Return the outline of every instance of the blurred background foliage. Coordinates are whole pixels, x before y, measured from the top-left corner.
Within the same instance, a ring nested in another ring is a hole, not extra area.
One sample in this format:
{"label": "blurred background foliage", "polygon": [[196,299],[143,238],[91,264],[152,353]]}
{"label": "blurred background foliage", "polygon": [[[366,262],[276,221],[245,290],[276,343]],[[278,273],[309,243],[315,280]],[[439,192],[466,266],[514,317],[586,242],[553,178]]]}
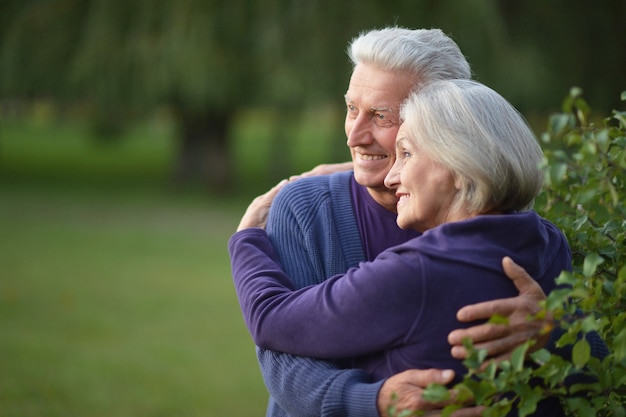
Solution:
{"label": "blurred background foliage", "polygon": [[[100,136],[110,141],[129,125],[157,113],[171,121],[174,142],[170,173],[178,184],[202,183],[216,191],[229,191],[236,177],[261,186],[321,161],[345,160],[348,156],[342,138],[342,94],[348,83],[351,68],[345,52],[348,41],[363,30],[394,24],[409,27],[440,27],[456,40],[472,65],[475,77],[503,94],[531,119],[554,109],[572,85],[581,87],[596,110],[606,113],[618,104],[617,93],[624,88],[623,75],[626,71],[623,42],[626,37],[626,2],[619,0],[587,1],[425,0],[339,2],[328,0],[250,0],[239,2],[221,0],[4,0],[0,6],[0,95],[5,113],[38,100],[48,100],[64,116],[87,118]],[[271,150],[260,172],[250,179],[240,173],[244,162],[233,155],[242,145],[237,131],[258,128],[268,133],[262,148]],[[305,167],[298,164],[296,137],[311,120],[320,135],[307,137],[311,149],[321,144],[323,151],[314,152]]]}

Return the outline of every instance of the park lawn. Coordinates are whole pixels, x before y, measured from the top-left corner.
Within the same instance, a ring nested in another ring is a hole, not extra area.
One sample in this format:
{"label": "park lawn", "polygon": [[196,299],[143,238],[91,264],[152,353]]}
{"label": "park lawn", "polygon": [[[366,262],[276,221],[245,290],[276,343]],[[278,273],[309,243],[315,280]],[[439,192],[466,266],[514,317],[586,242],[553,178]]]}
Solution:
{"label": "park lawn", "polygon": [[[38,153],[31,160],[22,142],[17,143],[14,129],[11,136],[3,135],[4,166],[0,163],[0,384],[0,417],[46,416],[118,417],[127,416],[263,416],[267,397],[255,358],[253,343],[244,326],[231,281],[226,243],[245,207],[237,203],[185,196],[167,191],[166,187],[126,189],[106,181],[74,184],[61,171],[71,172],[71,164],[58,163],[62,155]],[[34,147],[48,139],[31,134],[28,139]],[[89,161],[82,161],[80,169],[88,177]],[[132,175],[132,163],[117,162]],[[45,167],[51,174],[49,179],[36,167]],[[32,169],[19,161],[36,161]],[[163,154],[152,160],[167,161]]]}

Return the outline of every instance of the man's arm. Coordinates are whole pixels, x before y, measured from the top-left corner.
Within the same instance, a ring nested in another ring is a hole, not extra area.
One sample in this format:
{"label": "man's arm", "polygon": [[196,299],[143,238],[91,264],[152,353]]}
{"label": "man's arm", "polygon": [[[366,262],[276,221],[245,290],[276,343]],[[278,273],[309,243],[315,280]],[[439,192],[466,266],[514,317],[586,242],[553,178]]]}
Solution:
{"label": "man's arm", "polygon": [[319,416],[332,417],[348,416],[379,417],[376,405],[377,394],[383,382],[373,383],[368,374],[358,369],[341,369],[332,362],[297,356],[279,352],[257,349],[257,355],[265,384],[273,399],[291,417],[315,417]]}
{"label": "man's arm", "polygon": [[465,329],[456,330],[450,333],[448,339],[452,347],[451,353],[455,358],[463,359],[467,356],[467,352],[462,343],[464,338],[471,338],[475,348],[487,350],[490,357],[496,360],[503,360],[508,358],[516,347],[528,340],[534,339],[536,343],[530,349],[537,350],[545,346],[549,340],[552,327],[552,317],[548,315],[542,319],[529,320],[528,317],[539,312],[541,308],[539,303],[547,298],[537,282],[528,275],[525,270],[513,262],[511,258],[505,257],[502,262],[503,268],[508,277],[513,281],[520,293],[519,296],[480,303],[464,307],[457,312],[457,318],[462,322],[471,322],[476,320],[487,319],[496,314],[508,318],[508,325],[487,323]]}
{"label": "man's arm", "polygon": [[[449,334],[448,340],[452,346],[452,354],[455,358],[464,359],[468,353],[464,347],[462,342],[464,338],[471,338],[475,348],[488,350],[488,356],[497,361],[508,359],[515,348],[524,342],[531,339],[536,341],[529,351],[534,351],[544,347],[552,353],[556,352],[556,342],[563,333],[561,329],[553,329],[553,317],[549,314],[542,318],[527,319],[541,310],[539,303],[547,298],[539,285],[523,268],[518,265],[509,257],[504,257],[502,263],[504,272],[514,283],[520,293],[517,297],[490,301],[464,307],[457,314],[458,321],[467,322],[489,319],[492,315],[497,314],[508,318],[508,325],[486,323],[465,329],[455,330]],[[592,332],[587,337],[592,349],[591,353],[593,357],[602,358],[608,354],[608,348],[597,332]]]}
{"label": "man's arm", "polygon": [[[358,370],[343,370],[332,362],[286,354],[257,348],[257,356],[266,386],[271,395],[270,407],[280,407],[292,417],[305,417],[314,416],[333,417],[348,416],[379,417],[376,401],[382,382],[373,383],[365,372]],[[307,261],[312,255],[306,252],[301,231],[294,213],[290,206],[293,202],[287,191],[288,196],[278,200],[278,208],[274,207],[274,211],[280,211],[280,216],[275,213],[270,222],[271,233],[280,234],[281,238],[289,248],[290,253],[287,257],[290,261],[299,263],[292,265],[286,260],[286,266],[293,271],[307,270],[307,274],[302,274],[296,281],[298,286],[304,286],[308,280],[313,282],[316,278],[311,264]],[[277,193],[287,183],[283,181],[277,186],[252,201],[241,221],[238,230],[247,227],[266,227],[270,207]],[[279,411],[269,415],[283,415]]]}
{"label": "man's arm", "polygon": [[300,174],[291,176],[289,180],[293,180],[312,176],[325,175],[332,174],[338,172],[349,171],[353,169],[353,164],[352,160],[347,162],[339,163],[321,164],[308,171],[304,172]]}
{"label": "man's arm", "polygon": [[[398,413],[409,411],[432,413],[424,415],[435,416],[447,403],[432,403],[423,399],[422,394],[429,384],[447,384],[453,380],[455,372],[432,369],[426,370],[408,370],[395,375],[383,381],[371,382],[369,377],[365,372],[355,369],[340,369],[330,362],[323,361],[276,352],[258,349],[257,354],[266,386],[277,403],[292,417],[392,417],[388,412],[393,408]],[[480,417],[484,407],[468,407],[455,411],[450,417]],[[452,399],[454,394],[451,390]]]}

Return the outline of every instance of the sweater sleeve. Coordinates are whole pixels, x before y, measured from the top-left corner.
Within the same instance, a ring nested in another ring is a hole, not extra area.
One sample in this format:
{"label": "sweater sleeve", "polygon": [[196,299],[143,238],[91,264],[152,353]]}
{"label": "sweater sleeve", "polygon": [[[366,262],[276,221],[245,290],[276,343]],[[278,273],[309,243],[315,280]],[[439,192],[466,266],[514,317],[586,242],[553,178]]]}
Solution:
{"label": "sweater sleeve", "polygon": [[[331,189],[337,189],[338,194],[333,198],[322,178],[313,179],[288,184],[275,199],[270,212],[267,229],[280,261],[295,287],[299,288],[323,281],[333,269],[340,273],[348,269],[335,245],[328,245],[333,257],[333,262],[320,262],[327,258],[324,253],[316,248],[320,243],[320,237],[331,238],[331,233],[317,228],[316,222],[323,221],[324,226],[333,230],[326,217],[324,200],[333,204],[333,219],[339,217],[341,230],[336,232],[343,240],[339,248],[345,252],[348,263],[356,263],[363,259],[358,230],[349,221],[344,221],[344,217],[352,216],[350,197],[344,194],[349,185],[350,175],[336,175],[330,178]],[[379,417],[377,402],[378,393],[384,381],[371,382],[368,373],[354,369],[342,369],[334,362],[257,348],[257,357],[265,384],[270,394],[267,417],[297,417]],[[316,205],[309,201],[299,201],[309,197]],[[318,236],[309,236],[315,232]]]}
{"label": "sweater sleeve", "polygon": [[[568,360],[572,360],[572,351],[573,345],[568,345],[564,347],[557,347],[558,340],[566,333],[566,329],[557,326],[551,333],[549,341],[545,347],[550,353],[557,354]],[[600,360],[607,356],[610,352],[606,344],[597,331],[592,331],[585,335],[586,339],[590,346],[590,352],[591,356],[600,359]]]}
{"label": "sweater sleeve", "polygon": [[378,417],[377,400],[378,392],[384,381],[371,382],[369,376],[363,371],[355,369],[349,369],[341,370],[332,362],[261,349],[257,349],[257,354],[265,384],[272,397],[290,417]]}
{"label": "sweater sleeve", "polygon": [[[318,285],[296,290],[278,264],[275,253],[264,230],[260,229],[248,229],[234,234],[229,243],[234,281],[244,319],[253,338],[259,347],[305,356],[324,358],[356,357],[390,349],[401,344],[415,322],[405,317],[419,317],[424,295],[423,281],[415,271],[420,266],[419,258],[403,255],[390,251],[384,251],[374,262],[364,263],[358,268],[353,268],[345,274],[332,277]],[[389,285],[389,276],[394,278],[394,285]]]}

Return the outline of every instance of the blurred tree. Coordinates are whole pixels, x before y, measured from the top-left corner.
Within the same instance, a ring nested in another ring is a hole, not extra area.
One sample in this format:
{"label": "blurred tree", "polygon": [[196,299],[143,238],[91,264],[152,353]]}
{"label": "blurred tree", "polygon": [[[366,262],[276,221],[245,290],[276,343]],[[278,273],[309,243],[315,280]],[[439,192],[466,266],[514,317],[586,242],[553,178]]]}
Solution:
{"label": "blurred tree", "polygon": [[626,2],[622,0],[605,0],[598,2],[591,2],[583,0],[555,0],[547,2],[540,0],[529,0],[522,2],[498,0],[498,8],[502,17],[502,24],[506,26],[510,49],[533,51],[533,56],[539,59],[531,68],[538,69],[529,74],[528,81],[529,86],[538,79],[532,74],[541,73],[539,89],[534,95],[533,102],[544,109],[558,102],[559,98],[573,86],[581,87],[585,91],[585,95],[599,113],[606,113],[621,106],[617,92],[626,89],[626,49],[623,44],[626,37]]}
{"label": "blurred tree", "polygon": [[[225,189],[231,174],[229,147],[229,130],[237,112],[249,106],[271,106],[280,113],[279,124],[288,125],[298,112],[317,101],[327,101],[331,94],[342,107],[341,92],[347,83],[349,64],[345,54],[345,44],[364,27],[388,24],[399,12],[372,1],[357,5],[334,1],[272,0],[236,2],[224,0],[3,0],[0,34],[0,95],[7,97],[50,97],[57,100],[80,100],[94,109],[95,124],[103,135],[114,133],[130,118],[152,111],[159,106],[166,106],[172,111],[179,131],[179,150],[175,168],[176,178],[183,183],[199,177],[217,189]],[[289,130],[278,127],[275,147],[279,150],[287,146]]]}
{"label": "blurred tree", "polygon": [[[231,177],[230,132],[237,113],[248,107],[271,107],[278,116],[272,154],[284,156],[280,164],[268,164],[276,177],[290,174],[288,152],[292,129],[298,114],[322,102],[334,102],[339,113],[344,104],[341,96],[348,83],[350,67],[345,51],[349,40],[363,30],[395,24],[408,27],[440,27],[457,41],[473,66],[478,79],[501,92],[522,110],[543,110],[574,83],[589,91],[595,107],[604,110],[604,103],[595,101],[594,91],[613,96],[626,66],[620,46],[626,25],[618,26],[626,1],[608,0],[589,5],[585,0],[559,0],[557,6],[540,1],[512,2],[497,0],[398,0],[392,4],[378,0],[340,2],[333,0],[92,0],[1,0],[0,5],[0,98],[49,97],[55,100],[84,103],[93,113],[96,126],[104,133],[114,133],[130,118],[146,115],[163,106],[171,110],[178,129],[179,146],[174,171],[180,183],[200,179],[216,189],[226,189]],[[582,28],[572,34],[571,20]],[[338,148],[344,149],[344,140],[337,140]]]}
{"label": "blurred tree", "polygon": [[[184,183],[198,177],[217,188],[224,188],[230,171],[227,144],[229,123],[236,109],[242,106],[249,91],[255,66],[250,43],[253,37],[237,35],[250,27],[251,11],[244,3],[184,0],[178,1],[74,0],[49,0],[43,1],[7,1],[12,17],[3,31],[2,56],[3,69],[2,90],[3,95],[49,95],[59,99],[84,99],[95,106],[98,125],[103,132],[114,130],[133,115],[153,110],[157,106],[167,105],[171,108],[179,130],[180,144],[175,177]],[[249,54],[248,63],[242,65],[242,56]]]}

